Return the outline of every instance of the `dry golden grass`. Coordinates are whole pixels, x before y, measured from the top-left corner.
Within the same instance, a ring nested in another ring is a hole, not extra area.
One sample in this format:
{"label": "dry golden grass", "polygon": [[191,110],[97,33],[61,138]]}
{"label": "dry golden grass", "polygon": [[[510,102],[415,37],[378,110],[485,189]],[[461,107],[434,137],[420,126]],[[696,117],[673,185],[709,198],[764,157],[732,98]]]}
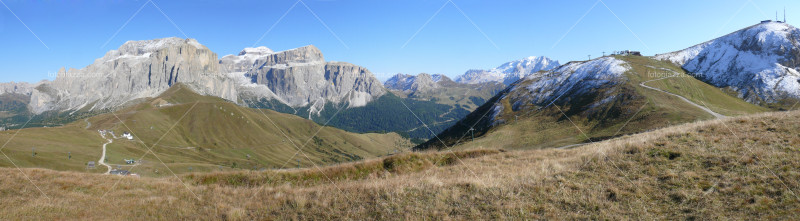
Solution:
{"label": "dry golden grass", "polygon": [[459,158],[444,157],[451,153],[417,153],[342,165],[317,169],[239,173],[196,174],[180,177],[187,187],[174,178],[127,178],[36,169],[23,170],[50,198],[45,197],[17,169],[0,169],[0,219],[156,219],[165,220],[188,219],[239,220],[266,219],[359,219],[525,219],[792,219],[800,216],[800,160],[800,112],[762,114],[688,124],[615,139],[566,150],[550,150],[457,152]]}

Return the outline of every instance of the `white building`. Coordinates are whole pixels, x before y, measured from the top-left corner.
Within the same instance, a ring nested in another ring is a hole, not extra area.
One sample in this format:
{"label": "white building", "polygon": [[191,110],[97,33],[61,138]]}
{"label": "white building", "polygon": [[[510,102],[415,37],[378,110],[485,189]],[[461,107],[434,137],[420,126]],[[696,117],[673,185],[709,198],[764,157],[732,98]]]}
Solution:
{"label": "white building", "polygon": [[133,138],[132,134],[131,134],[128,132],[124,132],[123,137],[129,140],[133,140]]}

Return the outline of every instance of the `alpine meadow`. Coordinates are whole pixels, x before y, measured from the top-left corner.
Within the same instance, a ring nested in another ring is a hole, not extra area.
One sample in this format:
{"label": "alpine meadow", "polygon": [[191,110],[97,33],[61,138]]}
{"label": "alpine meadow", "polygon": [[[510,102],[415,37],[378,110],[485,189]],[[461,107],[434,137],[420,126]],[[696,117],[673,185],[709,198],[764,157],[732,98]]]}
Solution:
{"label": "alpine meadow", "polygon": [[567,2],[498,0],[326,1],[302,0],[254,1],[0,1],[0,43],[3,68],[0,79],[0,220],[793,220],[800,216],[800,31],[794,24],[800,1],[678,1],[580,0]]}

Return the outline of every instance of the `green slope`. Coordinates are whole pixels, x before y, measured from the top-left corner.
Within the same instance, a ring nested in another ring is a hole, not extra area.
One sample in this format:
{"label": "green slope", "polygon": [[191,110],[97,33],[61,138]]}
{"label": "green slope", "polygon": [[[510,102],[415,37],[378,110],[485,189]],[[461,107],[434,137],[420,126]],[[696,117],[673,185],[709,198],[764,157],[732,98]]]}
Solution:
{"label": "green slope", "polygon": [[[315,122],[357,133],[365,133],[376,132],[380,133],[391,132],[396,132],[404,136],[421,142],[430,138],[436,134],[451,126],[457,121],[467,115],[470,111],[461,106],[455,106],[444,104],[429,100],[421,100],[409,98],[403,98],[391,93],[388,93],[361,107],[348,107],[344,104],[335,105],[328,102],[319,115],[312,114],[311,119]],[[252,103],[252,107],[271,109],[283,113],[293,114],[303,117],[308,117],[309,107],[292,108],[275,100],[262,99],[258,102]],[[420,120],[425,123],[428,127],[423,126]]]}
{"label": "green slope", "polygon": [[[0,141],[11,140],[4,150],[20,167],[39,167],[60,170],[72,170],[83,171],[86,161],[97,161],[101,154],[101,147],[106,141],[100,137],[98,130],[111,130],[118,136],[127,131],[132,133],[137,138],[130,142],[126,139],[115,139],[108,146],[108,163],[126,168],[123,159],[138,159],[144,155],[144,161],[131,172],[149,176],[168,176],[170,170],[177,173],[204,171],[293,167],[305,167],[334,164],[389,154],[397,149],[407,149],[411,143],[397,134],[357,134],[330,127],[323,127],[311,121],[292,115],[279,113],[269,110],[245,108],[218,98],[199,95],[180,85],[176,85],[162,95],[147,102],[107,114],[100,115],[55,128],[31,128],[20,131],[18,135],[11,139],[17,131],[6,131],[0,134]],[[12,167],[11,162],[2,159],[0,166]],[[31,147],[36,147],[37,155],[31,157]],[[93,172],[100,172],[106,169],[99,166]],[[72,152],[73,159],[67,159],[67,152]],[[150,148],[156,155],[146,153]],[[297,148],[301,146],[303,151],[298,153]]]}
{"label": "green slope", "polygon": [[[456,145],[460,148],[490,148],[529,149],[566,146],[576,144],[602,140],[627,134],[637,133],[654,129],[696,121],[714,119],[713,115],[673,95],[643,87],[639,84],[648,81],[647,85],[684,97],[693,102],[727,116],[733,116],[768,111],[769,109],[754,105],[732,96],[717,88],[689,76],[681,68],[669,63],[655,60],[647,57],[633,56],[617,56],[616,58],[627,62],[631,68],[625,75],[627,80],[622,84],[593,88],[593,93],[576,96],[566,95],[552,106],[542,109],[531,104],[524,105],[516,111],[512,111],[512,106],[508,98],[520,91],[505,91],[482,106],[455,125],[442,133],[436,138],[416,147],[418,150],[431,148],[440,149]],[[503,111],[490,123],[486,114],[492,107],[494,103],[504,106]],[[600,95],[607,91],[613,91],[618,98],[594,108],[588,107],[606,98]],[[476,138],[473,143],[469,130],[471,125],[477,125],[475,133]],[[492,122],[502,123],[491,126]]]}

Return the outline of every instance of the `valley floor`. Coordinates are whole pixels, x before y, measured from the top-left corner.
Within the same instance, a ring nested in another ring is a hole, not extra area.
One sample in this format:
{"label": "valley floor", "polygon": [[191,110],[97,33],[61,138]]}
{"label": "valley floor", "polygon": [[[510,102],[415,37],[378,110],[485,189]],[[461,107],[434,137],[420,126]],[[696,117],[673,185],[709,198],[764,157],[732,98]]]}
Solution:
{"label": "valley floor", "polygon": [[0,219],[112,219],[176,220],[181,219],[245,220],[260,219],[498,219],[538,218],[553,219],[792,219],[800,216],[800,142],[800,111],[751,115],[693,123],[571,148],[516,151],[475,150],[471,151],[412,153],[329,167],[286,171],[246,172],[224,172],[165,178],[139,178],[34,169],[0,168]]}

